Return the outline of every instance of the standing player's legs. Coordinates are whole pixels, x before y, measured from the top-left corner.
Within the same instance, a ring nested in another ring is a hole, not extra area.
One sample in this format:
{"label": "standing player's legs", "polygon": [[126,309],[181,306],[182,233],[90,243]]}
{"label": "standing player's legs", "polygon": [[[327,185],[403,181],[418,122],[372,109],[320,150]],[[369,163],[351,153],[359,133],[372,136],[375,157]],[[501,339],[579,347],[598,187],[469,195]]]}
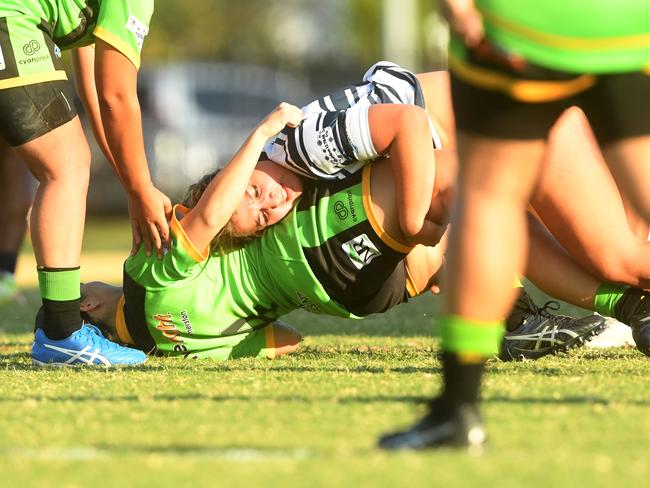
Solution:
{"label": "standing player's legs", "polygon": [[80,270],[79,266],[85,218],[85,206],[89,177],[90,151],[79,120],[68,103],[71,96],[62,82],[51,82],[0,90],[0,108],[6,116],[2,118],[0,128],[13,145],[16,152],[39,182],[31,213],[30,232],[36,260],[40,291],[43,302],[43,312],[37,319],[37,330],[32,352],[34,363],[40,365],[101,364],[105,365],[141,363],[145,358],[143,353],[110,343],[93,328],[83,327],[79,311],[80,297]]}
{"label": "standing player's legs", "polygon": [[69,102],[72,98],[66,82],[54,81],[7,88],[0,91],[0,110],[3,115],[0,121],[0,130],[17,155],[27,166],[39,182],[35,196],[31,216],[30,230],[39,276],[39,286],[43,300],[43,323],[37,324],[50,340],[62,340],[81,328],[81,320],[79,314],[79,264],[85,212],[85,202],[89,176],[90,152],[78,118]]}
{"label": "standing player's legs", "polygon": [[18,297],[15,281],[15,272],[18,254],[27,228],[27,216],[31,204],[32,194],[32,178],[22,162],[5,142],[0,139],[0,202],[3,210],[0,214],[0,229],[2,229],[2,238],[0,242],[0,304]]}
{"label": "standing player's legs", "polygon": [[[85,203],[89,177],[90,152],[73,104],[74,99],[60,59],[60,51],[47,32],[40,28],[41,19],[18,14],[0,19],[0,47],[4,54],[5,67],[0,74],[0,136],[9,143],[39,181],[32,212],[30,230],[36,258],[39,284],[43,307],[37,318],[37,328],[31,356],[35,364],[71,365],[76,364],[138,364],[145,360],[144,353],[119,346],[106,340],[95,327],[83,326],[79,312],[80,294],[80,276],[79,263],[85,216]],[[29,52],[12,47],[30,45],[39,55],[31,58]]]}
{"label": "standing player's legs", "polygon": [[35,195],[31,216],[30,229],[37,264],[41,268],[77,268],[79,264],[84,227],[86,199],[89,180],[90,151],[78,117],[47,133],[15,148],[40,183]]}
{"label": "standing player's legs", "polygon": [[383,437],[379,444],[386,449],[418,449],[445,445],[460,446],[479,446],[485,441],[485,435],[476,408],[485,361],[497,353],[503,331],[503,318],[507,316],[515,299],[514,278],[524,270],[527,249],[526,206],[537,177],[545,146],[544,140],[523,141],[499,139],[468,135],[459,139],[460,161],[459,186],[451,221],[451,232],[445,281],[446,291],[445,314],[439,319],[444,380],[442,394],[432,403],[430,413],[409,430]]}
{"label": "standing player's legs", "polygon": [[467,136],[459,140],[461,167],[460,171],[458,197],[454,204],[449,249],[450,249],[445,281],[448,288],[444,317],[440,319],[443,352],[444,390],[441,399],[445,405],[475,404],[478,394],[483,365],[498,343],[503,317],[507,316],[516,295],[512,282],[524,269],[528,247],[526,216],[527,203],[537,178],[545,146],[543,140],[502,140],[477,136]]}

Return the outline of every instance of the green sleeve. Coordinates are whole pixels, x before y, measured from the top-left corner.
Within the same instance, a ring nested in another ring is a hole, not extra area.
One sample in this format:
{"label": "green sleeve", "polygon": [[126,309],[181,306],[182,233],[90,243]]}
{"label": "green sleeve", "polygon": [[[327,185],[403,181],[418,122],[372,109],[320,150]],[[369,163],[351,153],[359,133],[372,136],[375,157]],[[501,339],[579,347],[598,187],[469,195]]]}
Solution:
{"label": "green sleeve", "polygon": [[101,4],[97,23],[93,33],[95,37],[101,39],[114,47],[130,59],[137,69],[140,65],[140,55],[145,37],[148,33],[150,21],[154,8],[154,0],[103,0]]}

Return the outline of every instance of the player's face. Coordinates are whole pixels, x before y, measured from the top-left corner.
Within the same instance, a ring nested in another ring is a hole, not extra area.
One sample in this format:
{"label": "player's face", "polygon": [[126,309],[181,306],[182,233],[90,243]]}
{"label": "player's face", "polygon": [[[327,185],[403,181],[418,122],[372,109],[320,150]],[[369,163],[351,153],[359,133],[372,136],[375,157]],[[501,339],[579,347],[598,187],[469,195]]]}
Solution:
{"label": "player's face", "polygon": [[243,198],[232,217],[231,221],[235,235],[242,236],[255,234],[278,222],[290,212],[296,200],[302,192],[302,180],[298,175],[270,161],[260,161],[253,173]]}

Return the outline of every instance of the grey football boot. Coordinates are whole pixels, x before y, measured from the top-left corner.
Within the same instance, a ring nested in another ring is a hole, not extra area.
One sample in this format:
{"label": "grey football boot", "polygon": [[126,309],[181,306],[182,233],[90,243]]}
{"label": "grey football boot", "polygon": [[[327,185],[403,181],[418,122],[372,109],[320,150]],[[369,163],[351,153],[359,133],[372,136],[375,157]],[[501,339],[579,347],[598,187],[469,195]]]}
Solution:
{"label": "grey football boot", "polygon": [[563,315],[555,315],[549,312],[559,310],[559,303],[555,301],[549,301],[539,308],[523,290],[506,322],[506,333],[502,341],[499,357],[504,361],[513,360],[534,360],[550,354],[567,351],[571,348],[578,347],[597,335],[605,329],[606,325],[605,318],[599,315],[591,315],[578,319]]}

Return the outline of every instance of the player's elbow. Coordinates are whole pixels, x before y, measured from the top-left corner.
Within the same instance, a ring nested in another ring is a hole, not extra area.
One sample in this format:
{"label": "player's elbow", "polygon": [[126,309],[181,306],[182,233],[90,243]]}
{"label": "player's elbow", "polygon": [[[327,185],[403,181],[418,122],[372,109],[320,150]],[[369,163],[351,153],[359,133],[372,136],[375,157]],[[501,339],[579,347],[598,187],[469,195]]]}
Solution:
{"label": "player's elbow", "polygon": [[102,116],[109,116],[114,119],[120,118],[132,113],[134,114],[139,112],[139,103],[136,96],[128,91],[116,89],[114,90],[105,90],[98,93],[98,100]]}
{"label": "player's elbow", "polygon": [[429,124],[429,118],[426,110],[416,105],[401,105],[400,115],[397,122],[402,130],[411,131],[419,128],[426,127],[428,130]]}
{"label": "player's elbow", "polygon": [[403,234],[407,241],[411,242],[418,237],[422,230],[424,224],[424,220],[415,215],[406,214],[400,217],[400,227]]}

